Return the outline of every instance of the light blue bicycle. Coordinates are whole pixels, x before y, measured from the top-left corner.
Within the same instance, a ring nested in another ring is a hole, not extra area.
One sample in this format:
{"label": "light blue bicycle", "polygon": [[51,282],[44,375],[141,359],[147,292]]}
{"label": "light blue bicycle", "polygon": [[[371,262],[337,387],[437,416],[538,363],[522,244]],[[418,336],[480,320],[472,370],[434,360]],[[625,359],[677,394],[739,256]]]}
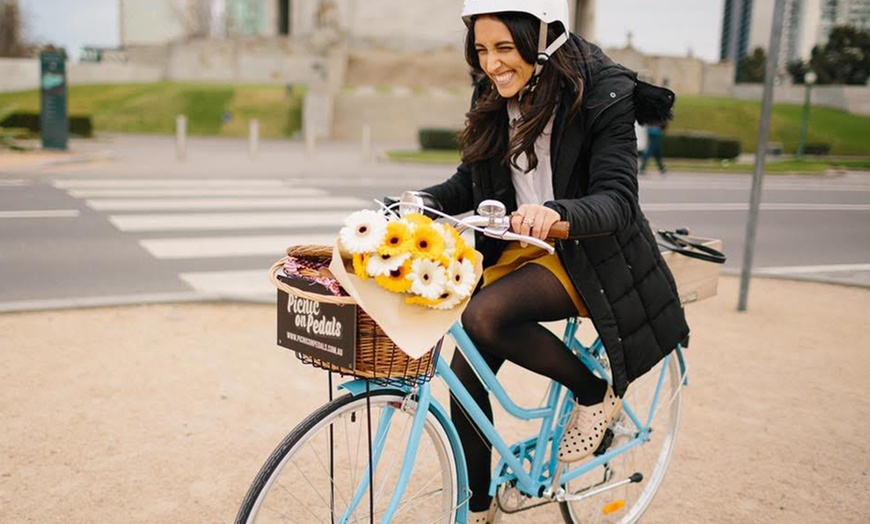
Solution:
{"label": "light blue bicycle", "polygon": [[[448,412],[433,394],[431,382],[411,379],[405,383],[351,380],[337,386],[345,393],[312,413],[288,434],[268,459],[250,487],[237,516],[236,523],[364,523],[465,523],[469,495],[464,452]],[[488,420],[438,352],[433,372],[476,423],[481,437],[489,441],[498,460],[490,489],[503,513],[514,513],[550,503],[558,503],[566,523],[608,522],[633,523],[643,514],[661,484],[670,461],[679,422],[682,385],[686,383],[686,366],[680,346],[649,372],[632,383],[625,394],[621,413],[610,425],[602,445],[589,460],[571,464],[559,463],[555,454],[572,407],[571,394],[557,382],[551,382],[540,407],[517,406],[458,322],[447,332],[494,397],[509,414],[525,421],[539,421],[539,430],[526,438],[509,444]],[[553,249],[545,243],[508,232],[502,204],[488,201],[477,210],[479,214],[454,222],[505,240],[522,240]],[[599,338],[587,347],[578,340],[579,317],[567,321],[563,341],[594,372],[610,381],[608,358]]]}

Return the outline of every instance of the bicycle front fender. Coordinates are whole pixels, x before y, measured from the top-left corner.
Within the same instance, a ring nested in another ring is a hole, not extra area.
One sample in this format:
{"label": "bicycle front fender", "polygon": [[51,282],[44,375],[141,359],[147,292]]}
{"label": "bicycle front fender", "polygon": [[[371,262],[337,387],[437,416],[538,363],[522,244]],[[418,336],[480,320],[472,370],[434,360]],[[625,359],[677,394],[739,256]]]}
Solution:
{"label": "bicycle front fender", "polygon": [[[429,409],[441,425],[451,445],[454,455],[458,486],[457,493],[459,497],[456,518],[456,522],[466,522],[468,518],[468,506],[467,502],[470,497],[467,472],[466,459],[464,455],[464,450],[455,427],[450,418],[448,411],[430,393]],[[369,383],[364,379],[357,379],[339,385],[338,387],[354,396],[363,395],[368,391],[389,390],[397,390],[406,394],[410,393],[407,388]]]}

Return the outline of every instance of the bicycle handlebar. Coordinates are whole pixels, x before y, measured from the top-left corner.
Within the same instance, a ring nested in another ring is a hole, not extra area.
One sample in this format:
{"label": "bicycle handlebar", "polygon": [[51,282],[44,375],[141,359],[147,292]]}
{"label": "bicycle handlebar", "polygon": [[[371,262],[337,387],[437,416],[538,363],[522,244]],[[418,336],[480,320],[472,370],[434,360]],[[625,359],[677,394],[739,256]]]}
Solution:
{"label": "bicycle handlebar", "polygon": [[[409,212],[416,212],[433,214],[451,221],[460,231],[469,228],[482,233],[489,237],[509,241],[518,241],[528,243],[541,248],[552,254],[556,250],[550,243],[528,235],[523,235],[510,231],[510,216],[506,216],[505,207],[500,201],[490,200],[482,202],[478,208],[479,214],[460,219],[455,218],[429,206],[425,205],[422,199],[413,192],[406,192],[397,204],[400,215]],[[548,240],[567,239],[569,235],[569,224],[566,220],[554,223],[548,233]]]}

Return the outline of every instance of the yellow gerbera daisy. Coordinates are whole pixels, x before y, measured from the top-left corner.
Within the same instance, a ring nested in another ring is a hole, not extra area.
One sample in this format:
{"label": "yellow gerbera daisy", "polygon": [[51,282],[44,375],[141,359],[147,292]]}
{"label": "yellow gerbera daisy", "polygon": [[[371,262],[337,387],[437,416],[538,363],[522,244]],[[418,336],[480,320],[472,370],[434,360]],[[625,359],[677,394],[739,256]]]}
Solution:
{"label": "yellow gerbera daisy", "polygon": [[399,221],[392,221],[387,224],[387,231],[383,242],[378,249],[378,253],[382,255],[397,255],[408,252],[411,248],[413,244],[413,234],[410,227],[406,223]]}
{"label": "yellow gerbera daisy", "polygon": [[457,249],[456,255],[456,260],[460,263],[467,260],[471,262],[472,265],[476,264],[477,258],[477,254],[475,250],[471,247],[466,245],[464,249],[461,250]]}
{"label": "yellow gerbera daisy", "polygon": [[410,213],[402,216],[402,220],[406,221],[411,224],[416,225],[428,225],[432,224],[433,220],[425,215],[418,213]]}
{"label": "yellow gerbera daisy", "polygon": [[444,252],[445,246],[443,237],[433,228],[427,225],[423,225],[415,228],[413,236],[413,245],[411,249],[412,256],[419,258],[424,258],[430,260],[438,260]]}
{"label": "yellow gerbera daisy", "polygon": [[411,289],[412,283],[407,277],[411,270],[411,260],[407,259],[404,263],[394,270],[392,270],[386,275],[378,276],[374,279],[377,284],[386,290],[398,293],[405,293]]}
{"label": "yellow gerbera daisy", "polygon": [[366,271],[366,267],[368,263],[370,255],[367,253],[354,253],[353,255],[352,262],[355,275],[359,278],[363,280],[368,279],[368,275]]}
{"label": "yellow gerbera daisy", "polygon": [[439,305],[442,301],[441,297],[434,299],[430,299],[420,296],[413,295],[406,298],[405,301],[407,304],[416,305],[420,305],[432,308],[434,308]]}

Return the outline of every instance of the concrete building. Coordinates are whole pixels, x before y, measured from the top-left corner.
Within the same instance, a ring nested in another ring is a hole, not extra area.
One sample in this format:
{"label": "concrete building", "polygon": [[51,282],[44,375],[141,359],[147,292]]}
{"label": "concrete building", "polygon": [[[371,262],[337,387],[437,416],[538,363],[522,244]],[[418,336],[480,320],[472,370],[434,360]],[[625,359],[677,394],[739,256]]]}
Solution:
{"label": "concrete building", "polygon": [[[121,46],[163,45],[190,38],[223,38],[245,36],[305,38],[325,29],[333,29],[351,44],[366,44],[407,49],[426,49],[461,45],[464,28],[458,16],[464,0],[427,0],[423,3],[404,0],[119,0]],[[572,0],[571,4],[573,29],[589,40],[594,40],[595,0]]]}

